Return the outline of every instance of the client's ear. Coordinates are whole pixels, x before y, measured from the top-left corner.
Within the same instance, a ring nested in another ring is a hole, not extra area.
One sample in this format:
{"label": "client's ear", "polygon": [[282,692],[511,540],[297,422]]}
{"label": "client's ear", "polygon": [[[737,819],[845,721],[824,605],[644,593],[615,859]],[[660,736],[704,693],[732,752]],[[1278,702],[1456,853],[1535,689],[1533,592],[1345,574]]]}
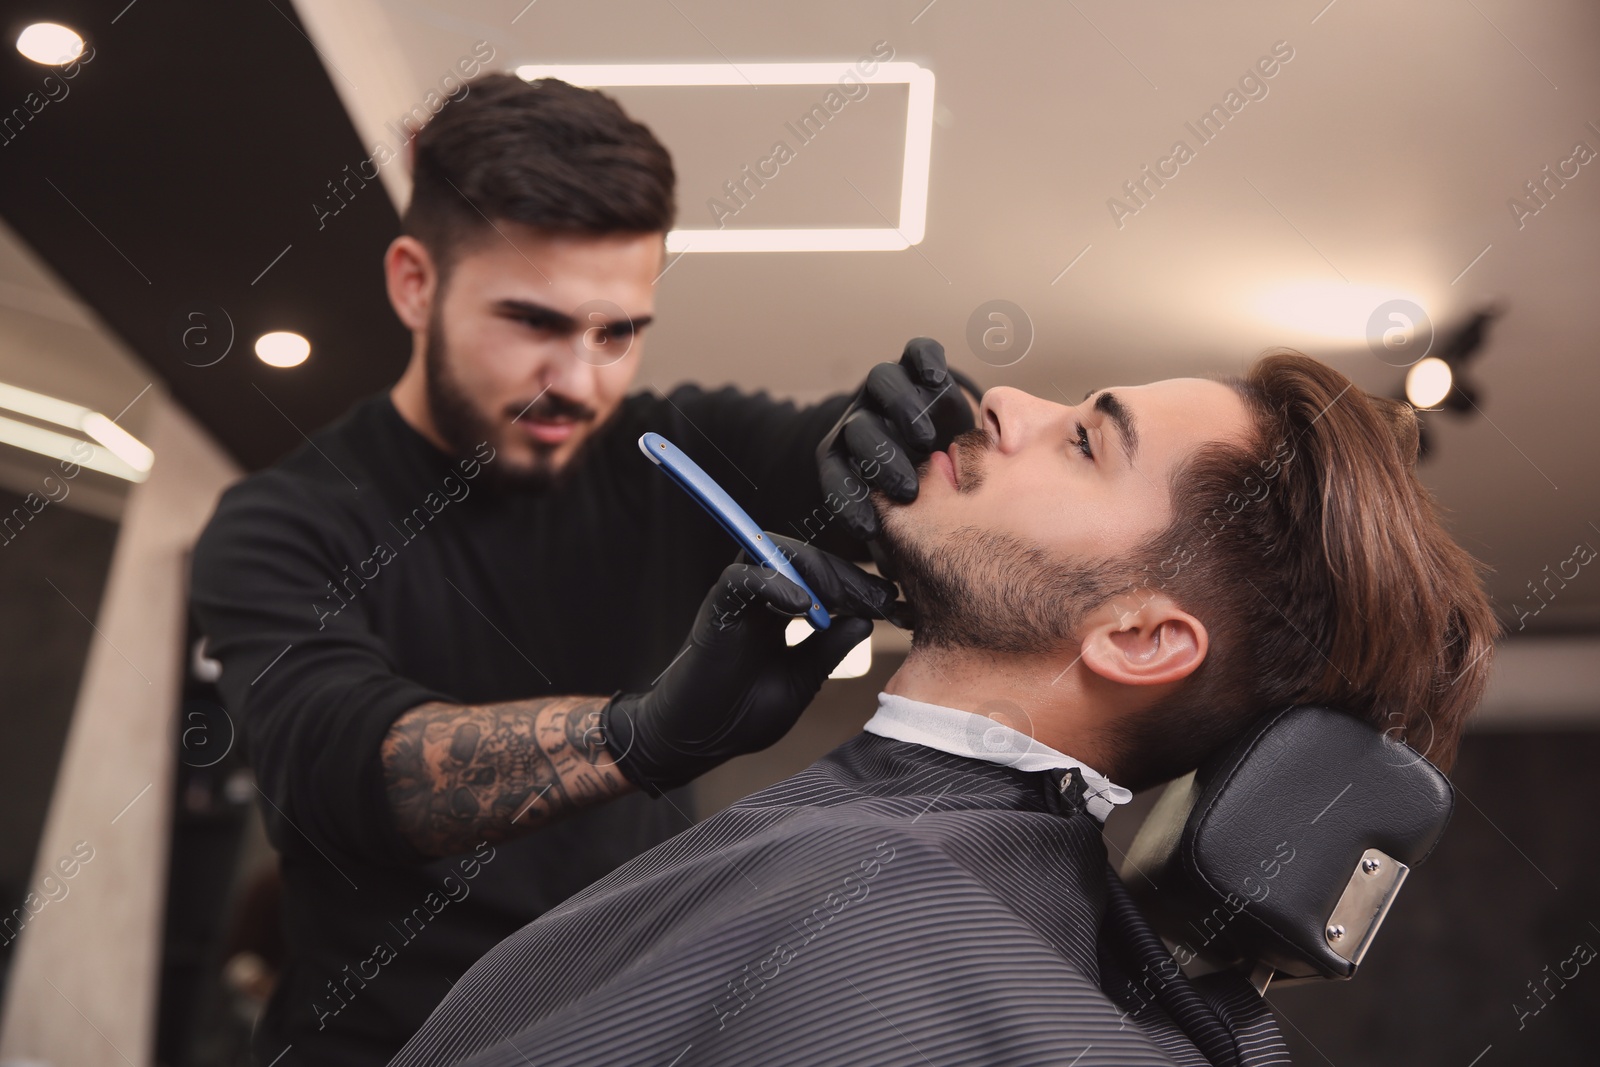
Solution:
{"label": "client's ear", "polygon": [[1104,679],[1124,685],[1156,685],[1180,681],[1192,673],[1204,659],[1208,649],[1208,636],[1204,625],[1163,594],[1155,594],[1131,611],[1106,611],[1093,616],[1081,642],[1081,660],[1085,667]]}

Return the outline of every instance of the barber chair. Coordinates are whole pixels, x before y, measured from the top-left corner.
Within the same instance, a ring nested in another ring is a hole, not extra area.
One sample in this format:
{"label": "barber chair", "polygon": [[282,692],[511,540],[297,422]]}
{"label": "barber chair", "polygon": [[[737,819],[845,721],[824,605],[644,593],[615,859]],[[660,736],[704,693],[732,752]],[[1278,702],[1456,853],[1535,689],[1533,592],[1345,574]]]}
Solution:
{"label": "barber chair", "polygon": [[1453,808],[1453,789],[1443,774],[1415,750],[1346,713],[1304,705],[1269,715],[1190,774],[1169,784],[1140,830],[1120,870],[1124,883],[1182,964],[1186,945],[1195,964],[1184,969],[1192,975],[1223,968],[1246,968],[1258,993],[1276,979],[1278,985],[1353,977],[1411,868],[1425,860],[1444,831]]}

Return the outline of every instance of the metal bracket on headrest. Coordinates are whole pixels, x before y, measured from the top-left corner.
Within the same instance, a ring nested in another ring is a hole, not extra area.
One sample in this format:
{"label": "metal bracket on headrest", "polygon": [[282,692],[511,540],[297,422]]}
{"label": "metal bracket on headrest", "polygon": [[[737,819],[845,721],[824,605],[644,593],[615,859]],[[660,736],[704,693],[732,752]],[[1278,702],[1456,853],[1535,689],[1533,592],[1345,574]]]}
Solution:
{"label": "metal bracket on headrest", "polygon": [[[1363,853],[1324,927],[1324,938],[1330,950],[1348,961],[1352,967],[1359,967],[1410,870],[1409,866],[1379,849],[1369,848]],[[1248,977],[1258,993],[1264,996],[1267,988],[1280,974],[1270,964],[1256,963]],[[1278,982],[1279,986],[1321,980],[1317,978],[1301,978]]]}
{"label": "metal bracket on headrest", "polygon": [[1325,940],[1332,951],[1358,967],[1410,870],[1407,865],[1376,848],[1368,848],[1360,859],[1324,928]]}

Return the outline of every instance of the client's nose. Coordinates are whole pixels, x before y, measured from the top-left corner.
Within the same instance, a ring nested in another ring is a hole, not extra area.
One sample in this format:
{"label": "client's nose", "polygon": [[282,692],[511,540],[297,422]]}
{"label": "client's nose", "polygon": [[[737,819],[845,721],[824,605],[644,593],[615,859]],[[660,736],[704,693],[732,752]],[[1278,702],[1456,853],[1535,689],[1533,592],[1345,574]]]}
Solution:
{"label": "client's nose", "polygon": [[980,407],[983,425],[994,438],[997,450],[1008,454],[1016,451],[1052,423],[1060,419],[1063,407],[1016,388],[1006,387],[992,387],[985,392]]}

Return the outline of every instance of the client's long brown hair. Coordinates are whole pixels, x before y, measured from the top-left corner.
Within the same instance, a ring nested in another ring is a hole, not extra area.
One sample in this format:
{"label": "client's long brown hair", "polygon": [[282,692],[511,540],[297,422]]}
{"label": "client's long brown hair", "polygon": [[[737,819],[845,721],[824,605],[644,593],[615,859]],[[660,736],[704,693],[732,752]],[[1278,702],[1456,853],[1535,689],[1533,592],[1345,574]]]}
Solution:
{"label": "client's long brown hair", "polygon": [[1144,584],[1165,592],[1205,624],[1211,641],[1207,659],[1181,688],[1149,712],[1119,724],[1116,738],[1125,784],[1136,789],[1181,775],[1262,713],[1297,703],[1316,703],[1347,710],[1411,746],[1446,773],[1452,768],[1466,719],[1482,698],[1498,627],[1482,585],[1482,566],[1449,536],[1432,496],[1416,477],[1419,419],[1410,406],[1357,390],[1343,374],[1299,352],[1277,350],[1261,358],[1243,379],[1229,379],[1253,415],[1254,438],[1247,447],[1209,444],[1176,471],[1170,486],[1175,513],[1168,527],[1134,556]]}

